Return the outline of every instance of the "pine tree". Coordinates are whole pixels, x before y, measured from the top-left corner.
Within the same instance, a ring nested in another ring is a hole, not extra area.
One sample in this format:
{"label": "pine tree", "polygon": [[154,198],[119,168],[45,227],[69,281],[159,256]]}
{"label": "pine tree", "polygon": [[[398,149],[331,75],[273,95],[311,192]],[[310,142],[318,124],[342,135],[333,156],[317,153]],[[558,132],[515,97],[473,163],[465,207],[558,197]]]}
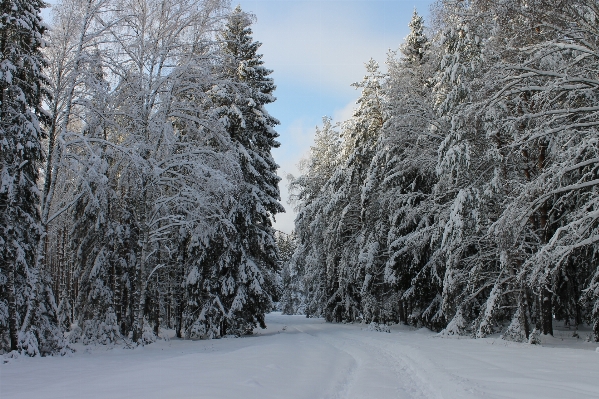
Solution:
{"label": "pine tree", "polygon": [[586,322],[593,325],[593,339],[599,339],[599,276],[596,261],[599,240],[597,115],[597,23],[596,2],[590,0],[552,1],[447,0],[439,3],[435,24],[440,30],[430,43],[424,34],[423,20],[415,13],[410,24],[411,32],[400,49],[402,58],[389,57],[389,75],[382,81],[383,105],[381,132],[369,137],[370,96],[361,100],[359,113],[343,125],[343,151],[325,172],[316,171],[320,161],[311,156],[303,175],[292,181],[299,209],[296,225],[299,243],[290,266],[303,275],[307,315],[324,315],[328,321],[360,318],[383,321],[387,314],[414,325],[425,325],[448,334],[471,334],[477,338],[501,331],[506,339],[534,342],[539,332],[550,335],[557,320],[576,325]]}
{"label": "pine tree", "polygon": [[[597,85],[589,80],[594,78],[591,72],[599,60],[596,42],[592,38],[597,36],[595,3],[587,0],[556,2],[538,0],[530,8],[514,2],[497,5],[482,1],[481,7],[486,7],[498,16],[516,12],[518,16],[517,24],[496,16],[501,28],[497,36],[502,36],[503,57],[497,65],[499,82],[506,82],[496,89],[506,95],[495,95],[490,102],[495,109],[508,110],[511,116],[493,119],[492,127],[514,140],[508,144],[514,159],[509,162],[519,166],[518,174],[510,176],[519,190],[514,190],[494,227],[494,234],[511,245],[512,268],[518,271],[514,279],[521,296],[512,323],[528,335],[534,324],[545,334],[552,334],[554,321],[562,320],[568,325],[581,323],[584,318],[594,326],[594,338],[599,339],[599,310],[596,286],[597,270],[592,260],[597,254],[596,187],[597,160],[597,112],[594,105],[597,100]],[[520,29],[529,25],[533,29]],[[520,51],[513,55],[517,47]]]}
{"label": "pine tree", "polygon": [[[308,175],[300,177],[292,184],[299,185],[305,180],[307,189],[299,194],[307,199],[296,220],[296,229],[300,242],[298,249],[308,253],[297,260],[306,272],[307,310],[312,315],[321,315],[330,321],[354,321],[362,316],[362,297],[372,287],[379,284],[370,285],[371,274],[360,260],[360,247],[363,242],[362,229],[362,189],[383,123],[383,99],[381,87],[383,75],[374,59],[366,63],[367,74],[362,81],[353,85],[362,90],[357,109],[352,118],[342,125],[342,140],[338,147],[341,153],[332,165],[334,169],[325,173],[314,170],[324,161],[320,155],[335,150],[335,145],[325,150],[320,146],[334,144],[336,132],[326,120],[321,133],[322,137],[317,133],[318,145],[313,150],[313,157],[309,162]],[[308,185],[315,176],[325,182],[322,188],[314,190]],[[316,194],[313,199],[308,196]]]}
{"label": "pine tree", "polygon": [[42,240],[39,208],[40,202],[38,186],[39,170],[43,157],[41,142],[45,134],[39,123],[46,117],[41,108],[42,102],[47,95],[44,86],[46,82],[41,70],[47,65],[41,53],[45,29],[39,13],[44,5],[42,1],[14,0],[2,2],[0,6],[0,161],[0,272],[2,284],[0,300],[1,314],[0,325],[8,334],[1,337],[0,349],[4,351],[22,351],[30,355],[52,353],[63,344],[56,323],[56,307],[47,276],[36,258],[38,243]]}

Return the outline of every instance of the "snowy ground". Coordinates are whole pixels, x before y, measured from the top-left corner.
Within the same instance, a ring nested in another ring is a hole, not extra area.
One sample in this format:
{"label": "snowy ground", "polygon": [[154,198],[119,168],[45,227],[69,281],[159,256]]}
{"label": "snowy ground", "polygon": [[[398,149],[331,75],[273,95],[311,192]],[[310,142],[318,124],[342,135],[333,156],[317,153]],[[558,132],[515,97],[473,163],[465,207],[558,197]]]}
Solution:
{"label": "snowy ground", "polygon": [[599,398],[599,353],[595,352],[596,344],[557,338],[547,344],[555,347],[544,347],[510,343],[494,338],[480,340],[439,338],[426,330],[413,330],[403,327],[392,328],[390,333],[371,331],[360,325],[329,324],[320,319],[307,319],[301,316],[284,316],[275,313],[267,317],[268,330],[259,330],[255,336],[205,341],[169,340],[132,350],[100,347],[82,348],[71,357],[41,358],[18,358],[0,366],[0,398],[221,398],[226,399],[313,398],[461,398]]}

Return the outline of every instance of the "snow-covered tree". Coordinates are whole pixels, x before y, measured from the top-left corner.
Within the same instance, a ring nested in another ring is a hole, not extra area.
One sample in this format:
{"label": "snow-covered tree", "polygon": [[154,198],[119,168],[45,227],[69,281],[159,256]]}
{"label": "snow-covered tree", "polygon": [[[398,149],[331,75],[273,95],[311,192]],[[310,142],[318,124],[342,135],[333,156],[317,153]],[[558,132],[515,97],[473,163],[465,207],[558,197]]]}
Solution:
{"label": "snow-covered tree", "polygon": [[378,174],[371,174],[375,182],[370,195],[380,197],[383,211],[388,227],[385,233],[387,255],[385,269],[385,280],[391,285],[393,294],[389,299],[398,305],[396,319],[416,324],[420,323],[430,326],[438,326],[440,321],[438,316],[440,273],[437,256],[438,250],[438,209],[433,193],[433,188],[437,180],[435,169],[438,147],[441,139],[434,107],[432,80],[437,64],[437,57],[431,48],[431,44],[424,32],[422,17],[415,12],[409,25],[411,31],[401,47],[399,57],[394,52],[389,55],[389,78],[385,89],[387,100],[387,120],[378,147],[376,156],[382,166]]}
{"label": "snow-covered tree", "polygon": [[[59,126],[54,154],[60,163],[50,169],[57,188],[52,208],[68,209],[74,223],[69,233],[73,251],[71,279],[76,279],[77,292],[69,292],[74,314],[85,341],[105,341],[131,334],[135,342],[153,341],[151,326],[157,334],[164,315],[168,326],[177,321],[181,332],[185,294],[181,286],[185,279],[186,257],[193,251],[199,257],[216,243],[216,234],[230,225],[229,214],[239,173],[238,161],[215,104],[209,93],[222,78],[216,70],[222,64],[215,34],[225,15],[225,2],[192,3],[181,1],[120,5],[109,1],[91,2],[80,4],[64,3],[58,10],[55,45],[50,52],[54,57],[53,87],[61,101],[56,103],[54,119]],[[80,34],[77,42],[59,34],[74,24]],[[106,335],[106,328],[117,333]]]}
{"label": "snow-covered tree", "polygon": [[[594,259],[596,252],[596,220],[593,215],[596,161],[596,109],[597,84],[590,72],[597,64],[596,31],[594,23],[597,17],[596,3],[583,0],[556,4],[546,1],[535,1],[530,8],[513,1],[490,8],[498,15],[511,11],[522,25],[531,25],[532,29],[524,31],[501,19],[505,42],[510,51],[519,50],[519,57],[504,57],[504,63],[499,65],[503,72],[500,91],[491,97],[492,104],[511,110],[512,114],[495,124],[513,136],[509,149],[518,155],[521,167],[518,190],[510,195],[510,200],[494,228],[496,235],[507,234],[506,241],[518,249],[517,276],[520,285],[525,287],[520,314],[527,314],[526,324],[536,322],[537,328],[545,334],[551,334],[554,318],[568,323],[579,324],[583,318],[593,323],[597,340],[597,294],[592,282],[596,269]],[[521,324],[523,331],[530,331],[532,326]]]}
{"label": "snow-covered tree", "polygon": [[46,28],[41,19],[40,11],[44,4],[40,1],[3,1],[0,6],[0,212],[0,316],[0,325],[3,331],[0,343],[1,351],[18,351],[32,356],[53,353],[64,346],[57,323],[56,306],[48,277],[38,261],[38,243],[44,239],[40,221],[40,194],[38,186],[39,170],[43,160],[42,139],[46,136],[40,122],[47,116],[42,109],[42,102],[48,95],[45,87],[46,81],[43,72],[46,62],[41,52]]}
{"label": "snow-covered tree", "polygon": [[297,247],[297,240],[294,232],[288,235],[282,232],[277,232],[276,236],[280,262],[280,289],[281,291],[278,308],[284,314],[305,314],[305,302],[303,284],[303,275],[297,272],[291,265],[291,261]]}
{"label": "snow-covered tree", "polygon": [[311,147],[309,157],[300,162],[300,170],[303,174],[298,177],[289,176],[291,197],[298,213],[295,222],[295,231],[297,243],[297,247],[289,265],[290,272],[299,276],[304,302],[301,306],[306,315],[319,317],[323,315],[328,297],[328,289],[327,276],[331,274],[327,272],[330,256],[322,241],[330,234],[333,226],[326,223],[324,211],[326,202],[332,194],[331,186],[326,183],[332,178],[342,159],[340,135],[337,126],[333,125],[331,119],[324,117],[322,128],[316,128],[314,143]]}
{"label": "snow-covered tree", "polygon": [[375,173],[379,166],[375,158],[377,146],[385,120],[385,98],[383,90],[384,75],[380,73],[378,65],[373,59],[366,64],[367,75],[362,82],[353,85],[363,90],[357,102],[358,106],[352,118],[344,130],[344,141],[348,155],[345,168],[346,202],[340,226],[345,230],[346,252],[341,258],[340,271],[356,279],[354,283],[359,290],[360,309],[366,322],[378,322],[387,321],[383,301],[383,294],[386,290],[384,283],[384,246],[386,226],[386,220],[377,215],[381,208],[379,197],[368,192],[371,183],[368,179],[370,173]]}
{"label": "snow-covered tree", "polygon": [[415,13],[399,57],[391,53],[387,77],[380,81],[381,119],[375,135],[364,135],[372,110],[366,84],[358,113],[343,125],[343,151],[326,174],[317,174],[321,188],[310,189],[311,169],[292,181],[300,205],[296,226],[299,244],[291,265],[304,274],[307,314],[323,315],[330,320],[394,320],[477,337],[503,331],[505,338],[529,342],[533,329],[550,335],[557,320],[570,325],[591,322],[595,340],[599,335],[596,198],[597,126],[596,36],[597,6],[592,0],[576,0],[567,2],[535,1],[446,0],[436,5],[433,38],[427,39],[422,19]]}
{"label": "snow-covered tree", "polygon": [[195,286],[193,295],[204,298],[198,309],[193,329],[210,335],[249,334],[258,325],[264,329],[264,315],[273,308],[272,298],[277,296],[278,256],[272,221],[276,214],[285,211],[279,202],[278,177],[276,173],[277,167],[270,150],[279,146],[274,128],[279,122],[266,111],[265,106],[275,100],[272,94],[275,88],[270,71],[263,66],[262,56],[258,52],[261,43],[254,41],[251,35],[251,16],[237,7],[228,17],[227,23],[220,35],[223,66],[221,74],[224,84],[216,85],[209,93],[218,107],[217,111],[237,154],[237,160],[241,169],[241,179],[233,195],[236,202],[227,208],[229,223],[219,234],[219,240],[209,250],[207,255],[198,266],[192,269],[188,282]]}
{"label": "snow-covered tree", "polygon": [[332,127],[329,119],[323,119],[324,127],[316,132],[316,146],[312,147],[310,157],[304,166],[305,175],[291,181],[291,187],[298,202],[298,216],[296,220],[296,232],[298,236],[298,249],[292,261],[292,267],[303,272],[305,276],[304,286],[306,291],[306,312],[310,315],[322,315],[329,320],[355,320],[361,317],[361,287],[367,276],[357,260],[363,240],[361,233],[362,221],[361,192],[383,123],[383,94],[381,88],[382,75],[375,60],[366,63],[367,74],[363,81],[354,85],[363,90],[354,116],[342,126],[343,140],[339,142],[339,133]]}

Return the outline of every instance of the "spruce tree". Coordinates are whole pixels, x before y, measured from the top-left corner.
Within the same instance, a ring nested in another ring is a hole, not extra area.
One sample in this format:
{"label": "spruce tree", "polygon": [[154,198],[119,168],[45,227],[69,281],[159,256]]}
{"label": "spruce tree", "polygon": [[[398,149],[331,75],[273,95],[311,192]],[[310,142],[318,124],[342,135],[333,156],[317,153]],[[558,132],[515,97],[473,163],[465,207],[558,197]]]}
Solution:
{"label": "spruce tree", "polygon": [[406,37],[403,45],[401,51],[405,57],[405,62],[412,64],[418,64],[422,62],[425,57],[426,53],[430,46],[430,42],[424,33],[424,19],[418,14],[416,9],[414,9],[412,19],[408,25],[410,29],[410,34]]}
{"label": "spruce tree", "polygon": [[[356,300],[366,322],[383,322],[382,307],[379,294],[383,290],[380,245],[381,237],[378,232],[385,229],[380,222],[380,218],[373,217],[372,208],[380,208],[377,196],[365,195],[368,190],[367,180],[376,154],[376,146],[385,122],[383,112],[386,102],[382,87],[385,77],[379,70],[378,64],[372,59],[365,64],[367,73],[362,82],[354,83],[353,86],[363,91],[357,102],[358,107],[349,123],[345,125],[344,140],[348,157],[344,168],[346,172],[340,187],[347,201],[340,216],[340,230],[343,242],[339,266],[340,278],[338,295],[343,304]],[[352,316],[347,311],[345,316],[352,320]]]}
{"label": "spruce tree", "polygon": [[[399,320],[405,323],[423,324],[436,329],[442,321],[438,316],[438,282],[434,278],[437,267],[434,255],[437,245],[433,240],[434,232],[438,228],[433,201],[432,189],[437,180],[434,166],[436,162],[440,136],[434,127],[436,116],[433,106],[434,100],[430,81],[437,66],[437,58],[431,43],[424,33],[424,23],[422,17],[415,11],[409,24],[410,32],[399,50],[402,56],[398,58],[396,52],[388,54],[389,76],[385,89],[388,102],[385,109],[387,121],[379,141],[376,156],[380,165],[371,175],[370,193],[377,191],[383,206],[373,209],[388,221],[389,229],[380,235],[387,238],[388,255],[385,267],[385,281],[393,287],[392,291],[396,299]],[[393,303],[395,299],[389,298],[388,302]]]}
{"label": "spruce tree", "polygon": [[0,316],[1,331],[9,331],[1,337],[0,349],[4,351],[21,351],[31,355],[35,355],[53,351],[61,342],[55,323],[55,305],[47,279],[36,257],[36,251],[41,235],[38,181],[40,164],[43,159],[41,141],[45,135],[40,123],[45,115],[40,106],[46,94],[44,87],[46,83],[42,73],[45,63],[41,51],[45,29],[39,13],[44,4],[41,0],[7,0],[0,3],[0,186]]}
{"label": "spruce tree", "polygon": [[305,302],[303,292],[302,276],[292,267],[291,263],[293,255],[297,247],[297,240],[294,232],[288,235],[282,232],[277,232],[276,237],[280,258],[279,262],[281,269],[280,276],[281,295],[279,299],[278,309],[284,314],[303,314]]}
{"label": "spruce tree", "polygon": [[297,246],[289,265],[289,269],[300,276],[298,285],[303,296],[301,306],[303,312],[308,316],[320,317],[324,315],[327,304],[331,273],[327,272],[327,266],[336,260],[334,248],[327,247],[322,243],[334,241],[330,237],[335,228],[333,224],[327,222],[325,211],[326,205],[334,194],[332,185],[328,183],[340,168],[342,157],[340,134],[330,118],[324,117],[322,128],[316,128],[314,144],[310,149],[310,156],[299,165],[303,174],[296,178],[290,175],[290,187],[291,197],[296,205],[297,216],[295,220],[295,231]]}
{"label": "spruce tree", "polygon": [[278,186],[279,178],[276,173],[278,167],[270,151],[280,145],[276,140],[278,133],[273,129],[279,122],[268,113],[264,106],[275,101],[272,94],[276,87],[269,75],[273,72],[263,66],[262,55],[257,53],[261,43],[252,40],[251,17],[238,6],[231,14],[222,35],[225,64],[225,78],[233,82],[235,92],[231,100],[228,130],[233,143],[237,146],[243,181],[238,191],[237,205],[230,215],[234,229],[231,236],[227,267],[220,271],[221,293],[225,293],[220,299],[225,311],[221,333],[247,333],[258,324],[264,329],[264,314],[272,309],[272,297],[276,292],[276,273],[278,269],[278,253],[272,225],[272,217],[285,210],[279,202],[280,196]]}

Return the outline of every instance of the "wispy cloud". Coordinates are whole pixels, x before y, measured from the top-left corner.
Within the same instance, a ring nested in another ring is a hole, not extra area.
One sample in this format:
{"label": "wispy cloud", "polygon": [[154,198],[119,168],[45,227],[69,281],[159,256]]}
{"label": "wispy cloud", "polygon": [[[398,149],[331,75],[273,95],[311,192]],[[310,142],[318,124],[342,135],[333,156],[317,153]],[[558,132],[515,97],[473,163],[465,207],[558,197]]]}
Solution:
{"label": "wispy cloud", "polygon": [[352,100],[343,107],[335,109],[332,115],[333,122],[342,122],[347,120],[352,117],[356,109],[357,105],[355,100]]}
{"label": "wispy cloud", "polygon": [[[286,129],[280,131],[281,136],[285,137],[285,141],[286,145],[274,150],[273,154],[280,167],[278,174],[283,178],[280,185],[281,196],[281,200],[286,209],[286,213],[277,216],[274,227],[279,230],[289,233],[294,229],[294,222],[295,218],[294,205],[289,203],[288,175],[299,176],[300,172],[298,166],[301,160],[307,158],[310,152],[310,148],[313,144],[316,127],[322,125],[321,120],[316,125],[301,119],[293,121]],[[352,116],[356,106],[355,101],[351,100],[346,106],[336,109],[332,114],[333,122],[341,122],[347,120]]]}
{"label": "wispy cloud", "polygon": [[281,197],[281,201],[286,209],[286,213],[277,215],[274,227],[279,230],[289,233],[293,230],[294,226],[295,213],[293,210],[293,205],[289,203],[289,195],[287,175],[292,174],[290,175],[299,176],[299,170],[298,165],[301,159],[309,155],[310,147],[314,143],[315,126],[305,120],[299,119],[289,124],[285,129],[279,129],[279,133],[285,138],[285,145],[273,150],[273,155],[280,167],[278,173],[282,178],[280,185]]}
{"label": "wispy cloud", "polygon": [[[394,15],[392,19],[388,14],[405,13],[405,10],[398,10],[395,2],[382,1],[374,2],[311,1],[259,2],[248,2],[248,7],[255,6],[258,20],[254,28],[257,38],[264,43],[262,48],[265,60],[275,71],[275,78],[284,80],[288,79],[325,90],[333,90],[351,93],[350,84],[361,79],[364,72],[364,63],[372,57],[384,63],[388,49],[396,49],[407,32],[407,22],[410,16]],[[378,17],[377,24],[368,17]],[[398,24],[397,20],[406,20],[405,24]]]}

